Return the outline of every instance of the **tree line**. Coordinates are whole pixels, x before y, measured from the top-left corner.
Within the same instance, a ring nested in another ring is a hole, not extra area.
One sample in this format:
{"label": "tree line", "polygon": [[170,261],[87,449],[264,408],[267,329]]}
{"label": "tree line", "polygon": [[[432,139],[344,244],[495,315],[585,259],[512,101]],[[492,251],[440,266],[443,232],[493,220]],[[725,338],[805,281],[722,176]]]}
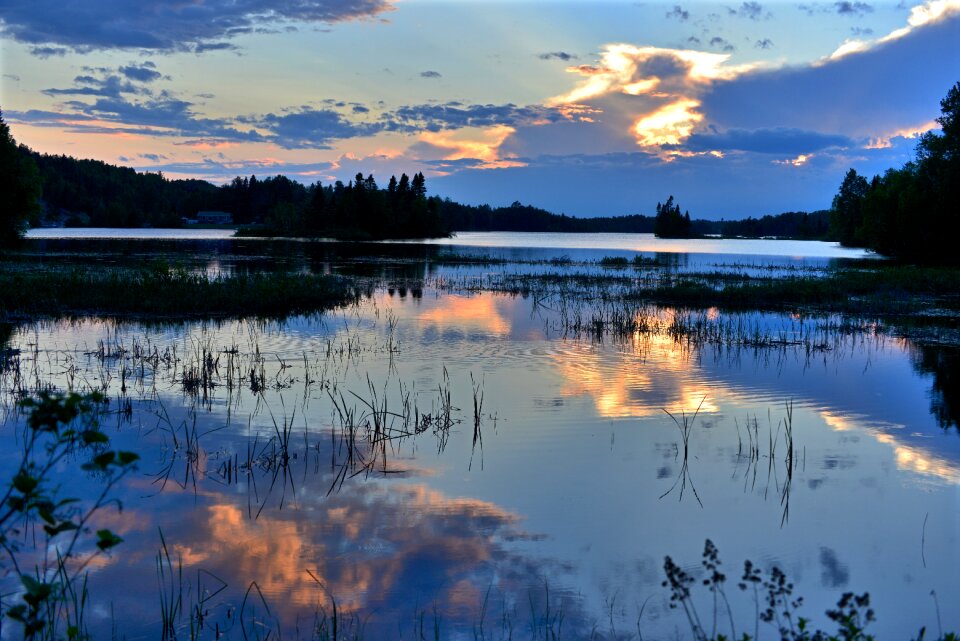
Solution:
{"label": "tree line", "polygon": [[954,235],[948,231],[955,228],[955,219],[960,209],[960,81],[949,90],[941,104],[941,115],[937,120],[941,127],[941,133],[931,131],[921,136],[917,145],[915,159],[899,169],[888,169],[883,175],[875,176],[869,181],[852,169],[847,172],[833,201],[830,222],[830,234],[844,245],[869,248],[881,254],[907,262],[918,263],[960,264],[960,252],[956,251]]}
{"label": "tree line", "polygon": [[958,82],[941,102],[941,133],[929,132],[919,139],[916,160],[868,181],[851,169],[846,175],[829,211],[794,212],[728,221],[691,219],[670,196],[665,203],[657,203],[656,215],[578,218],[515,202],[505,207],[467,205],[427,194],[424,175],[392,177],[382,189],[372,175],[357,174],[352,181],[305,185],[284,176],[239,178],[219,187],[202,180],[171,180],[159,173],[139,172],[99,161],[37,153],[15,142],[0,112],[0,244],[12,244],[27,226],[47,221],[76,226],[131,227],[174,227],[205,209],[231,212],[237,225],[260,224],[254,233],[351,238],[411,238],[447,235],[451,231],[490,231],[652,233],[662,237],[687,238],[711,235],[726,237],[773,237],[840,241],[843,245],[866,247],[888,256],[916,262],[960,262],[960,255],[948,247],[952,212],[960,209],[960,123],[960,86]]}

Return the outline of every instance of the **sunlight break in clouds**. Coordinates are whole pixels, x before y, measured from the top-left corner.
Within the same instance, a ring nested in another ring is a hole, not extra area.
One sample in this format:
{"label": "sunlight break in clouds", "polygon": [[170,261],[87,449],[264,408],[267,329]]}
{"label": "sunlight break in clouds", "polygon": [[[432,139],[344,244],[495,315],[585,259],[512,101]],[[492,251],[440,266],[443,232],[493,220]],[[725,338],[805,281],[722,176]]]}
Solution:
{"label": "sunlight break in clouds", "polygon": [[547,102],[552,106],[574,103],[617,92],[633,95],[648,94],[666,79],[651,72],[645,76],[643,67],[659,59],[673,59],[686,69],[686,79],[695,83],[702,83],[717,80],[729,80],[758,67],[757,63],[725,67],[730,54],[719,54],[690,50],[682,50],[653,47],[638,47],[627,44],[611,44],[605,46],[599,65],[581,65],[567,68],[568,72],[579,74],[587,78],[571,91]]}
{"label": "sunlight break in clouds", "polygon": [[473,159],[483,161],[479,168],[499,168],[524,166],[523,163],[513,160],[499,158],[499,148],[509,136],[517,130],[513,127],[502,124],[479,130],[476,135],[466,130],[445,130],[434,132],[427,131],[421,132],[419,136],[420,140],[440,149],[451,152],[443,156],[444,160],[454,160]]}
{"label": "sunlight break in clouds", "polygon": [[636,121],[633,129],[639,145],[648,146],[676,145],[691,135],[694,126],[703,119],[703,115],[694,110],[701,105],[699,101],[690,99],[682,99],[669,104],[653,113]]}
{"label": "sunlight break in clouds", "polygon": [[960,0],[930,0],[922,4],[912,7],[907,26],[899,28],[880,38],[868,41],[858,40],[849,40],[840,45],[834,52],[819,62],[821,64],[855,53],[866,51],[878,45],[904,37],[915,29],[944,19],[960,13]]}
{"label": "sunlight break in clouds", "polygon": [[940,128],[939,123],[935,120],[931,120],[917,126],[907,127],[898,129],[888,134],[879,136],[872,138],[866,146],[867,149],[887,149],[893,146],[892,139],[897,137],[908,138],[915,138],[929,131]]}
{"label": "sunlight break in clouds", "polygon": [[[696,51],[635,46],[627,44],[606,45],[599,64],[569,67],[566,71],[586,77],[570,92],[552,99],[546,104],[563,108],[607,96],[620,94],[630,96],[653,98],[668,103],[651,108],[649,104],[637,103],[638,114],[633,121],[630,131],[640,147],[660,147],[664,145],[678,145],[691,135],[695,126],[705,118],[697,109],[701,104],[697,97],[700,89],[717,80],[730,80],[759,67],[759,63],[727,66],[730,55]],[[667,159],[676,153],[671,151]]]}

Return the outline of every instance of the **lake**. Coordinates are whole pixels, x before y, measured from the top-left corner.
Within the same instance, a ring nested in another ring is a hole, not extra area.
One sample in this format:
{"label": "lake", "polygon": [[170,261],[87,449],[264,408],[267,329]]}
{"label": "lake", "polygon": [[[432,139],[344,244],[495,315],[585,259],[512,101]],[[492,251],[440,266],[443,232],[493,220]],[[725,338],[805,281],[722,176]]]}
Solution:
{"label": "lake", "polygon": [[[580,234],[525,232],[458,232],[451,238],[405,241],[380,241],[389,244],[398,242],[463,247],[584,250],[617,250],[635,252],[660,252],[682,254],[720,254],[831,258],[859,258],[872,257],[871,253],[861,249],[843,247],[834,242],[757,239],[660,239],[651,234],[626,234],[604,233]],[[153,240],[203,240],[226,239],[232,237],[234,230],[224,229],[152,229],[94,228],[35,228],[26,232],[29,239],[130,239]]]}
{"label": "lake", "polygon": [[[28,248],[53,260],[75,261],[79,252],[107,263],[171,258],[214,276],[239,270],[287,269],[348,274],[370,280],[372,293],[354,307],[281,321],[232,320],[149,324],[89,317],[8,326],[7,355],[0,363],[2,470],[7,478],[15,468],[22,422],[14,400],[39,389],[99,390],[111,399],[100,420],[114,442],[141,455],[139,470],[114,490],[124,509],[104,508],[95,523],[123,536],[123,544],[90,565],[88,623],[105,635],[115,621],[128,639],[159,637],[165,594],[202,607],[205,636],[273,631],[307,637],[317,613],[337,611],[340,625],[372,638],[452,638],[643,638],[690,637],[689,624],[661,583],[666,555],[699,580],[705,539],[718,547],[735,631],[778,638],[771,624],[757,620],[753,590],[737,588],[746,559],[764,572],[780,567],[803,599],[799,614],[826,628],[825,613],[845,591],[869,592],[879,620],[868,629],[884,638],[913,638],[921,626],[960,629],[952,588],[960,562],[960,444],[956,382],[960,350],[903,336],[897,327],[864,318],[633,306],[629,331],[609,330],[610,309],[603,298],[552,290],[510,294],[502,282],[512,276],[607,275],[601,257],[639,252],[651,260],[623,271],[624,279],[677,271],[813,273],[862,254],[828,246],[778,241],[705,241],[698,247],[639,239],[463,235],[450,246],[274,242],[194,238],[106,241],[36,238]],[[71,475],[63,491],[88,498],[101,486],[95,475]],[[693,599],[709,632],[715,617],[712,593],[694,585]],[[499,259],[465,265],[443,259],[449,251]],[[717,632],[733,633],[726,609],[720,605]],[[176,622],[183,633],[192,621],[186,606]]]}

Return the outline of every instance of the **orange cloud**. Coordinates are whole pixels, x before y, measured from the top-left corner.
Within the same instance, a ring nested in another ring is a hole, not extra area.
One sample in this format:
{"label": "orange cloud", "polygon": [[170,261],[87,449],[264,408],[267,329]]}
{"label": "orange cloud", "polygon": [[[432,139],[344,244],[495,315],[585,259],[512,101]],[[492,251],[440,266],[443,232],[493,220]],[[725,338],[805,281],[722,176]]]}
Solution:
{"label": "orange cloud", "polygon": [[871,139],[867,147],[869,149],[879,149],[890,148],[892,145],[892,139],[896,137],[915,138],[933,129],[939,128],[939,124],[935,120],[931,120],[918,126],[906,127],[898,129],[888,134]]}
{"label": "orange cloud", "polygon": [[442,158],[448,160],[475,159],[485,162],[481,168],[495,168],[524,166],[524,163],[510,159],[499,158],[499,149],[509,136],[515,132],[515,128],[501,124],[477,131],[476,129],[446,130],[435,132],[422,132],[419,137],[421,141],[450,152]]}
{"label": "orange cloud", "polygon": [[703,119],[703,115],[694,110],[701,105],[699,101],[690,99],[682,99],[665,106],[650,114],[640,118],[634,123],[633,130],[639,145],[646,147],[678,144],[692,133],[694,126]]}

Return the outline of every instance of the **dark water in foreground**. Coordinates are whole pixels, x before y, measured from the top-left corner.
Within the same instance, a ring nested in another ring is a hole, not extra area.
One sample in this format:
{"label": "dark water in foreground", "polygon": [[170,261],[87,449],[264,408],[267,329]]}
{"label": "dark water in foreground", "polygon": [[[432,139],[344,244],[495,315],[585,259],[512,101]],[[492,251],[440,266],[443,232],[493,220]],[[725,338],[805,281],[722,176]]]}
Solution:
{"label": "dark water in foreground", "polygon": [[[420,624],[431,638],[435,620],[444,638],[485,638],[534,638],[562,626],[562,638],[636,638],[638,623],[645,638],[689,637],[689,628],[660,585],[664,555],[696,571],[706,537],[718,545],[739,633],[754,631],[753,596],[736,588],[744,559],[784,569],[805,601],[800,613],[826,627],[824,612],[845,591],[870,591],[880,638],[907,638],[924,625],[936,633],[935,590],[945,629],[960,629],[953,586],[960,561],[960,438],[957,431],[956,349],[911,343],[869,323],[841,324],[841,319],[644,309],[647,331],[593,334],[571,330],[571,315],[588,316],[594,302],[501,295],[450,286],[503,270],[564,269],[550,264],[453,267],[417,257],[430,249],[414,246],[388,267],[354,257],[303,262],[302,268],[363,272],[394,278],[355,308],[279,322],[196,322],[160,327],[95,319],[29,324],[14,328],[7,344],[20,352],[0,373],[2,468],[9,477],[20,420],[12,405],[18,388],[101,389],[112,399],[103,423],[116,443],[142,454],[141,468],[118,489],[125,510],[104,509],[100,521],[126,539],[114,554],[96,559],[91,571],[91,626],[110,631],[110,604],[127,638],[158,638],[160,603],[156,562],[161,530],[173,560],[182,560],[185,600],[211,593],[208,622],[240,639],[239,627],[260,616],[260,630],[308,631],[319,605],[363,618],[367,638],[418,638]],[[676,269],[820,269],[821,259],[685,256],[673,262]],[[677,317],[719,329],[711,335],[670,333]],[[254,260],[240,252],[217,263],[228,269],[269,263],[269,249]],[[77,495],[93,493],[97,480],[86,477],[67,486]],[[700,589],[697,602],[706,621],[712,618],[710,594]],[[372,449],[363,437],[375,429],[391,438]],[[686,458],[679,426],[664,410],[690,425]],[[270,613],[256,594],[240,607],[254,581]],[[759,335],[782,339],[778,346],[760,346]],[[349,424],[358,435],[350,461]],[[761,622],[761,637],[775,638],[775,630]],[[795,455],[787,459],[789,419]],[[196,382],[205,362],[209,384]],[[718,631],[728,633],[725,612]]]}

